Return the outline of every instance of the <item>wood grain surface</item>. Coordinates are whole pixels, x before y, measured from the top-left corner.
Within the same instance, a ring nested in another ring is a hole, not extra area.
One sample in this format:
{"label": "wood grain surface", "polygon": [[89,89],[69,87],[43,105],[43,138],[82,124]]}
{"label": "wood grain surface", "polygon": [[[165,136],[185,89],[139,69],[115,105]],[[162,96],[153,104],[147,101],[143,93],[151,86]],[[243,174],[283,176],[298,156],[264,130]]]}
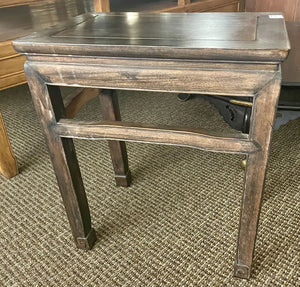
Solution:
{"label": "wood grain surface", "polygon": [[98,14],[87,14],[76,17],[63,25],[14,41],[15,48],[21,53],[64,54],[70,55],[119,57],[135,57],[172,58],[236,60],[237,56],[241,60],[260,60],[269,61],[282,60],[286,57],[289,46],[283,17],[279,14],[273,18],[268,14],[261,13],[219,13],[217,18],[214,13],[168,14],[146,13],[102,13]]}

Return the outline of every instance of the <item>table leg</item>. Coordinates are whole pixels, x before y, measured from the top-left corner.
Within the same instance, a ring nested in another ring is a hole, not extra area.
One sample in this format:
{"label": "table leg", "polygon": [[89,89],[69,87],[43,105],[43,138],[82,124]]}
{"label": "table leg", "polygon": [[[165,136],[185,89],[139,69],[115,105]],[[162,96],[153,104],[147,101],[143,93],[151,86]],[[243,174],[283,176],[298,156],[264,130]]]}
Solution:
{"label": "table leg", "polygon": [[16,158],[12,150],[12,149],[6,130],[2,117],[1,112],[0,115],[0,173],[4,175],[5,177],[10,178],[18,174],[18,166]]}
{"label": "table leg", "polygon": [[64,116],[65,110],[59,88],[54,86],[47,86],[39,75],[27,64],[25,64],[25,71],[35,107],[38,115],[42,124],[45,135],[46,142],[48,146],[50,155],[64,204],[72,231],[77,247],[83,249],[91,249],[96,239],[95,231],[91,226],[91,222],[90,213],[86,196],[78,163],[75,152],[75,148],[72,139],[64,138],[59,137],[55,130],[56,125],[58,120]]}
{"label": "table leg", "polygon": [[258,224],[262,195],[268,157],[273,124],[275,119],[276,109],[279,97],[280,89],[280,73],[269,83],[256,94],[254,98],[254,104],[252,113],[249,137],[260,145],[261,149],[257,152],[248,155],[245,177],[245,186],[243,195],[241,213],[236,261],[235,268],[235,276],[242,278],[249,278],[251,269],[255,242]]}
{"label": "table leg", "polygon": [[[112,161],[115,173],[115,178],[117,186],[122,186],[126,187],[130,185],[131,181],[131,174],[128,165],[128,161],[126,147],[125,142],[119,141],[108,141]],[[119,107],[117,94],[115,90],[100,90],[100,94],[99,96],[101,105],[102,115],[104,120],[117,121],[121,121],[121,117]]]}

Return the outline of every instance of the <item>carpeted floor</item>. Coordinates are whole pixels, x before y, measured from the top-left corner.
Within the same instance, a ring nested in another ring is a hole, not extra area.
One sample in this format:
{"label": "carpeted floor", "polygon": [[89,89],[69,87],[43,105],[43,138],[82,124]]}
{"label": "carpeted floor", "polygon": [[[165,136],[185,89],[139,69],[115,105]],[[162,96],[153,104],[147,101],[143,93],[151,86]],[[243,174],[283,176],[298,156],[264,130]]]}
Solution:
{"label": "carpeted floor", "polygon": [[[299,286],[299,249],[300,137],[300,118],[287,124],[274,133],[254,260],[253,273],[250,281],[233,278],[233,266],[235,255],[243,175],[240,165],[241,156],[207,152],[186,148],[145,144],[128,143],[128,151],[133,180],[132,186],[128,188],[116,188],[107,145],[105,141],[75,141],[76,148],[86,188],[91,210],[93,225],[99,238],[93,250],[86,252],[75,249],[70,230],[39,125],[34,112],[27,85],[0,92],[0,107],[19,163],[21,174],[10,180],[0,177],[0,237],[1,249],[0,272],[0,286],[108,286],[244,286]],[[123,119],[128,120],[143,119],[144,122],[175,124],[224,130],[230,129],[213,107],[198,96],[186,102],[179,102],[175,95],[159,94],[152,97],[148,94],[132,93],[125,98],[123,91],[120,95],[120,103]],[[99,105],[97,98],[78,113],[78,118],[99,119]]]}

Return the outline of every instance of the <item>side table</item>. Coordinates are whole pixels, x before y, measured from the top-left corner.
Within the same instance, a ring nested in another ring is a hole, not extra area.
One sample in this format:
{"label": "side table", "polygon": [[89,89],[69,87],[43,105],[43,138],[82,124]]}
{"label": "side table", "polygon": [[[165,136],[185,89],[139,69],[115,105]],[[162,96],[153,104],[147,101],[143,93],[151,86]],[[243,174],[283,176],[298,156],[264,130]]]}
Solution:
{"label": "side table", "polygon": [[[280,64],[288,55],[289,43],[282,14],[252,13],[154,14],[150,13],[104,13],[102,14],[84,14],[65,23],[15,41],[14,45],[18,52],[27,55],[25,70],[35,107],[42,124],[56,176],[76,244],[78,248],[90,249],[96,240],[95,233],[91,225],[90,213],[73,143],[72,138],[93,139],[108,139],[117,183],[122,186],[130,185],[130,172],[128,166],[125,141],[167,144],[192,147],[210,151],[246,154],[248,163],[245,173],[245,184],[243,193],[235,270],[235,276],[249,279],[258,222],[272,130],[280,90],[281,78]],[[253,98],[253,109],[249,135],[226,135],[200,130],[122,122],[120,116],[116,92],[118,89],[251,97]],[[104,122],[91,122],[66,119],[59,86],[77,86],[103,89],[100,96]]]}

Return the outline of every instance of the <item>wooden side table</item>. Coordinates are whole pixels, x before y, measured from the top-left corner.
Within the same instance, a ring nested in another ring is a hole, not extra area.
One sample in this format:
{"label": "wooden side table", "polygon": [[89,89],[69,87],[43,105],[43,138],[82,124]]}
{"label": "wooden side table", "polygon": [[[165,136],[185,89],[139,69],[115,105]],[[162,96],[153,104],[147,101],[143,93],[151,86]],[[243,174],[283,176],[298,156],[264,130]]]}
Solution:
{"label": "wooden side table", "polygon": [[[102,13],[81,15],[66,23],[15,41],[14,46],[21,53],[27,56],[25,70],[35,106],[43,126],[53,165],[76,244],[81,249],[91,249],[96,239],[94,230],[91,226],[90,213],[73,143],[72,138],[95,139],[108,139],[118,185],[126,186],[131,183],[124,141],[130,141],[178,145],[219,152],[240,153],[247,155],[247,164],[242,202],[235,270],[235,276],[249,279],[251,267],[272,130],[280,88],[281,78],[280,64],[287,56],[289,44],[282,14],[252,13],[158,14],[144,13]],[[198,93],[253,97],[254,104],[249,135],[226,135],[200,130],[122,122],[120,117],[116,93],[116,89],[155,91],[183,93]],[[64,108],[59,89],[60,85],[102,88],[101,97],[104,122],[89,122],[66,119]]]}

